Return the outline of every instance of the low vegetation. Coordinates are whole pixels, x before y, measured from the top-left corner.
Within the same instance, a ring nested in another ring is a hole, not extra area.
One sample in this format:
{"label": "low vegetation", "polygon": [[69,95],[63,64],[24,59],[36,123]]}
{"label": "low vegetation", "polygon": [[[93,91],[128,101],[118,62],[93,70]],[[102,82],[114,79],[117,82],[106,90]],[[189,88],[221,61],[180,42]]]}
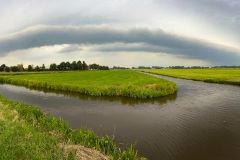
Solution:
{"label": "low vegetation", "polygon": [[12,101],[9,100],[0,95],[0,158],[3,159],[69,159],[114,159],[133,160],[144,159],[139,157],[137,151],[133,150],[133,144],[124,150],[117,147],[112,138],[108,137],[104,137],[100,138],[92,131],[84,129],[74,130],[70,128],[68,123],[60,119],[47,116],[41,112],[38,108],[18,102]]}
{"label": "low vegetation", "polygon": [[69,72],[58,72],[38,73],[26,74],[22,73],[16,74],[0,74],[0,82],[5,83],[11,84],[20,85],[32,88],[43,88],[56,90],[63,91],[68,91],[81,93],[89,95],[98,96],[123,96],[137,98],[151,98],[169,95],[174,93],[178,89],[175,83],[144,74],[139,73],[135,71],[125,70],[120,70],[118,71],[91,71]]}
{"label": "low vegetation", "polygon": [[141,70],[145,72],[151,73],[168,76],[179,78],[188,79],[213,83],[229,84],[236,85],[240,86],[240,69],[238,68],[216,68],[212,69],[159,69]]}

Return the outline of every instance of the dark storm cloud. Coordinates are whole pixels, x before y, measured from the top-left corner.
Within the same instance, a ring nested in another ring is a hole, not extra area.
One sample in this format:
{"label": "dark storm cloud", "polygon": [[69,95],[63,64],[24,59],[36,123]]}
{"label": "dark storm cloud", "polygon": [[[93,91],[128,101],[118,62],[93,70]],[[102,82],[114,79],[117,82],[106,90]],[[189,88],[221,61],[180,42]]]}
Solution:
{"label": "dark storm cloud", "polygon": [[57,45],[62,44],[88,44],[86,45],[100,44],[118,43],[129,44],[142,43],[146,45],[135,47],[113,47],[103,48],[99,50],[106,51],[131,51],[158,52],[162,52],[182,56],[186,58],[193,59],[198,59],[210,62],[221,64],[235,64],[239,65],[240,60],[239,51],[235,51],[230,48],[206,42],[188,38],[166,33],[161,30],[135,29],[127,30],[118,30],[107,27],[88,26],[82,27],[74,27],[44,26],[35,26],[14,34],[3,37],[0,38],[0,47],[1,49],[0,54],[3,55],[11,51],[36,47],[45,46]]}
{"label": "dark storm cloud", "polygon": [[[143,44],[141,46],[121,45],[117,44],[117,46],[105,46],[97,47],[94,49],[99,51],[106,52],[143,52],[162,53],[166,53],[174,55],[178,57],[180,57],[188,59],[198,59],[210,62],[217,64],[225,64],[230,65],[232,64],[239,65],[240,61],[240,55],[237,55],[234,51],[230,51],[220,46],[219,47],[211,47],[203,44],[199,44],[194,46],[193,45],[188,47],[173,47],[167,46],[169,47],[159,45]],[[191,45],[190,43],[187,45]]]}

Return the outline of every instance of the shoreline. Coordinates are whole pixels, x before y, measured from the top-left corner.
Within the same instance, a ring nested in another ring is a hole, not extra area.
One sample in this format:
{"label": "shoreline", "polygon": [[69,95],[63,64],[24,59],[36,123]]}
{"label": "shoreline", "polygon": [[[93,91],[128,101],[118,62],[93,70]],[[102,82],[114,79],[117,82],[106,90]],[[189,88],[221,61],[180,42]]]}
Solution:
{"label": "shoreline", "polygon": [[[1,135],[0,140],[1,154],[5,159],[9,158],[32,159],[43,159],[47,158],[58,159],[74,159],[85,156],[90,156],[90,157],[95,155],[95,158],[118,159],[128,158],[135,160],[144,159],[137,154],[132,144],[123,150],[117,147],[117,146],[112,138],[108,136],[99,138],[92,130],[82,129],[74,130],[70,128],[68,123],[61,119],[49,116],[41,112],[39,108],[33,106],[10,100],[0,95],[0,123],[1,127],[0,129]],[[8,152],[10,148],[11,152]]]}
{"label": "shoreline", "polygon": [[[66,84],[66,82],[73,79],[69,79],[61,82],[50,82],[46,80],[26,79],[29,77],[21,77],[19,78],[17,74],[13,75],[3,74],[5,75],[0,76],[0,82],[4,83],[9,84],[24,86],[30,88],[42,88],[54,90],[59,91],[68,91],[73,92],[80,93],[93,96],[116,96],[129,97],[139,99],[148,99],[152,98],[161,97],[173,94],[177,91],[177,85],[173,82],[161,79],[147,75],[143,75],[134,71],[119,71],[121,72],[114,71],[110,71],[104,72],[102,71],[97,73],[97,76],[105,76],[107,72],[113,74],[108,77],[100,77],[98,81],[90,79],[89,84],[81,85],[81,80],[73,81],[72,84]],[[125,80],[122,84],[121,80],[113,79],[117,77],[118,73],[120,73],[119,75],[127,73],[136,75],[140,77],[142,76],[145,81],[144,81],[142,85],[138,85],[134,84],[135,82],[130,81],[126,81],[124,75],[122,79]],[[70,72],[71,76],[76,76],[73,74],[79,75],[84,74],[82,78],[96,74],[96,72],[87,71],[83,72]],[[55,75],[59,76],[61,74],[70,74],[65,72],[66,73],[53,73],[39,74],[39,76],[46,76],[46,78],[50,78],[55,76]],[[118,81],[115,83],[111,82],[111,84],[102,84],[101,79],[106,78],[107,80],[112,78],[112,81]],[[153,79],[155,78],[154,83],[148,83],[148,79]],[[27,76],[31,74],[23,74],[19,76]],[[101,82],[99,85],[95,83]],[[110,77],[113,75],[114,77]],[[100,74],[104,73],[103,75]],[[65,76],[67,75],[62,75]]]}

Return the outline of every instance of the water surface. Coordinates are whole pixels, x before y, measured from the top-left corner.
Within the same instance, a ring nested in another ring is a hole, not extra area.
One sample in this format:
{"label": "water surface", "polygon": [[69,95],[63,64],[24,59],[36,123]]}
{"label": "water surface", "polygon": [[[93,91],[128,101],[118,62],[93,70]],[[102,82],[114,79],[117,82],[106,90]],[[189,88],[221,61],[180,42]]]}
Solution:
{"label": "water surface", "polygon": [[54,116],[60,117],[69,122],[72,128],[76,128],[85,127],[94,130],[98,135],[102,136],[107,135],[114,136],[121,147],[123,147],[132,142],[137,142],[136,147],[141,155],[153,160],[204,160],[236,160],[240,159],[240,87],[220,84],[213,84],[195,81],[164,77],[169,80],[176,82],[178,85],[178,90],[177,94],[161,98],[149,100],[138,100],[130,98],[114,97],[96,97],[64,92],[53,93],[45,90],[39,91],[24,88],[5,84],[0,85],[0,94],[10,99],[21,101],[33,105],[39,106],[44,113]]}

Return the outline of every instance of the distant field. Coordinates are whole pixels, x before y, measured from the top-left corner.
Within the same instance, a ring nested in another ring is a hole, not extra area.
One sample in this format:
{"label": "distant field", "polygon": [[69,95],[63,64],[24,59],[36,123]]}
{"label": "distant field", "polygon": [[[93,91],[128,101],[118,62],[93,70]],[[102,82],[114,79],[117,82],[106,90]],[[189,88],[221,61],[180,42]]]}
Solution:
{"label": "distant field", "polygon": [[169,76],[178,78],[189,79],[194,80],[207,82],[214,83],[231,84],[240,86],[240,69],[153,69],[151,70],[143,70],[141,71],[152,73]]}
{"label": "distant field", "polygon": [[172,94],[178,89],[175,83],[133,71],[126,70],[124,71],[92,71],[70,72],[61,72],[43,73],[39,74],[35,73],[29,74],[0,74],[0,82],[18,85],[22,85],[27,87],[36,88],[41,88],[52,89],[56,90],[77,92],[97,96],[126,96],[136,98],[150,98],[163,96],[167,95]]}

